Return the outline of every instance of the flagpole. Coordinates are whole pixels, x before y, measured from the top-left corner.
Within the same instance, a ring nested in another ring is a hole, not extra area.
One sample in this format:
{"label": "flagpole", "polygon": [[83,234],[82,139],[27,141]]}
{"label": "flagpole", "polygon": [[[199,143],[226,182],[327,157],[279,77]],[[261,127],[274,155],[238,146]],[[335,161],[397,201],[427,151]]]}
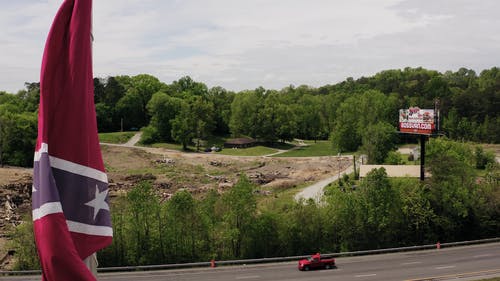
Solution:
{"label": "flagpole", "polygon": [[97,270],[98,264],[97,255],[98,254],[94,253],[85,259],[83,261],[87,267],[93,274],[97,279]]}
{"label": "flagpole", "polygon": [[[83,261],[87,267],[97,279],[97,268],[98,266],[97,253],[95,252],[89,256],[83,260]],[[93,28],[93,6],[91,10],[90,31],[90,45],[91,58],[93,58],[93,45],[94,41]],[[93,69],[93,59],[91,59],[92,67]]]}

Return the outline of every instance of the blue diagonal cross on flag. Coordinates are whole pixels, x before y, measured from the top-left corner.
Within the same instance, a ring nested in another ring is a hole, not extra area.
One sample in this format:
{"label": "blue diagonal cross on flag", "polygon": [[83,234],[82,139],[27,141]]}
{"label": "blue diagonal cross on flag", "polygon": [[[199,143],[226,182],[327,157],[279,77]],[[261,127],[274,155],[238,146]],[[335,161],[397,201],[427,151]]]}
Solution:
{"label": "blue diagonal cross on flag", "polygon": [[93,90],[91,17],[92,5],[91,0],[64,0],[54,20],[45,45],[40,78],[40,98],[37,141],[34,160],[32,203],[35,239],[41,263],[43,280],[97,280],[84,263],[83,260],[111,243],[112,233],[108,196],[108,184],[98,140]]}

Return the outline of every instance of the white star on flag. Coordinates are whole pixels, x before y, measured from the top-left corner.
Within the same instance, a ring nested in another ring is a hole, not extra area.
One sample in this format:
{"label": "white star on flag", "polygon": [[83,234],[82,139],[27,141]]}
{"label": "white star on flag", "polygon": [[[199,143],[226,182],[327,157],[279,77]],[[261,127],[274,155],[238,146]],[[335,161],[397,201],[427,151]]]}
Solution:
{"label": "white star on flag", "polygon": [[107,202],[105,202],[106,197],[108,193],[108,189],[102,192],[100,192],[96,184],[95,198],[88,202],[84,204],[91,207],[94,209],[94,221],[100,209],[108,210],[109,212],[109,206]]}

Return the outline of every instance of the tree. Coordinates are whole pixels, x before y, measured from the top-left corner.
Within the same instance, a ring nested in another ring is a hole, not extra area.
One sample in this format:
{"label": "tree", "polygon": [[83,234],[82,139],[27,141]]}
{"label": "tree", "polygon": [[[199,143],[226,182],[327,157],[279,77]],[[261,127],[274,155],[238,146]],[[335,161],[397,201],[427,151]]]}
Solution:
{"label": "tree", "polygon": [[249,136],[253,138],[257,138],[261,137],[261,133],[260,129],[263,121],[260,118],[260,112],[263,107],[263,92],[259,88],[258,91],[244,91],[236,95],[231,106],[231,116],[229,126],[233,136]]}
{"label": "tree", "polygon": [[103,83],[103,79],[95,78],[93,79],[94,87],[94,103],[100,103],[105,101],[105,84]]}
{"label": "tree", "polygon": [[115,127],[113,123],[113,114],[112,116],[113,109],[109,106],[104,103],[100,102],[102,103],[96,103],[95,106],[96,116],[98,128],[99,133],[100,132],[108,132],[112,131],[116,128]]}
{"label": "tree", "polygon": [[171,243],[168,243],[172,256],[173,255],[172,259],[178,262],[183,261],[188,262],[196,259],[199,251],[197,251],[197,233],[199,230],[200,220],[196,208],[196,203],[190,192],[183,190],[174,194],[168,202],[166,210],[167,223],[166,225],[172,235],[172,239]]}
{"label": "tree", "polygon": [[122,120],[124,125],[125,129],[140,128],[149,124],[150,118],[147,111],[147,105],[154,93],[161,91],[167,91],[168,89],[167,85],[159,81],[156,77],[146,74],[141,74],[132,77],[124,76],[119,76],[112,79],[108,79],[108,84],[105,90],[106,104],[113,106],[112,102],[116,102],[116,118],[121,124]]}
{"label": "tree", "polygon": [[444,138],[434,138],[430,140],[426,150],[427,166],[432,175],[432,181],[437,183],[458,181],[463,183],[470,182],[472,178],[474,159],[472,151],[470,147],[464,143],[460,143]]}
{"label": "tree", "polygon": [[[104,91],[103,95],[102,100],[106,105],[112,106],[116,105],[119,100],[125,95],[126,91],[126,90],[123,85],[119,82],[120,78],[118,76],[117,78],[110,76],[112,77],[108,77],[104,86]],[[99,98],[96,102],[100,100]]]}
{"label": "tree", "polygon": [[456,72],[449,71],[445,72],[444,76],[447,81],[451,87],[463,89],[465,89],[471,86],[475,81],[477,77],[477,76],[474,70],[470,70],[462,67]]}
{"label": "tree", "polygon": [[200,140],[204,140],[211,136],[213,132],[215,127],[214,118],[214,111],[213,104],[209,102],[204,98],[199,96],[193,96],[189,101],[190,103],[192,123],[194,124],[195,138],[197,139],[196,146],[197,150],[199,150],[201,145]]}
{"label": "tree", "polygon": [[458,127],[459,119],[457,111],[454,108],[449,111],[447,116],[444,118],[442,126],[444,131],[450,139],[451,138],[456,139],[460,136],[458,131]]}
{"label": "tree", "polygon": [[312,139],[316,140],[320,137],[322,133],[322,129],[324,126],[323,121],[324,121],[321,117],[321,97],[317,96],[308,95],[304,95],[298,100],[296,108],[297,111],[295,115],[297,120],[298,131],[299,138],[308,139]]}
{"label": "tree", "polygon": [[151,139],[151,142],[160,141],[167,142],[172,140],[172,126],[171,121],[175,118],[178,113],[181,106],[182,100],[178,98],[168,96],[168,95],[162,92],[156,92],[152,97],[147,106],[148,112],[152,117],[149,127],[150,126],[154,127],[155,130],[158,135],[158,139],[156,138]]}
{"label": "tree", "polygon": [[297,116],[294,108],[286,103],[279,103],[276,109],[276,119],[275,119],[277,127],[276,130],[276,136],[279,140],[284,141],[292,141],[296,137],[298,133]]}
{"label": "tree", "polygon": [[433,223],[436,219],[435,213],[431,206],[426,185],[418,181],[418,179],[398,178],[400,179],[391,179],[392,188],[399,194],[399,198],[401,201],[401,206],[400,210],[402,219],[401,223],[396,231],[400,232],[398,240],[408,245],[418,245],[432,243],[438,240],[433,230]]}
{"label": "tree", "polygon": [[145,74],[140,74],[132,77],[131,81],[136,93],[139,95],[140,99],[143,117],[144,123],[139,126],[140,127],[146,125],[149,121],[149,116],[147,113],[147,105],[154,93],[161,91],[163,87],[167,87],[163,83],[159,81],[159,79],[151,75]]}
{"label": "tree", "polygon": [[246,252],[250,251],[251,244],[249,244],[249,238],[246,234],[251,232],[255,218],[257,206],[253,191],[255,187],[248,179],[245,175],[241,174],[239,180],[231,190],[223,195],[222,200],[224,204],[225,208],[223,219],[224,225],[228,234],[227,238],[232,250],[232,256],[235,258],[240,258],[245,256]]}
{"label": "tree", "polygon": [[395,230],[400,226],[402,220],[401,213],[401,204],[399,194],[392,187],[384,168],[371,170],[361,182],[361,191],[366,208],[366,227],[365,231],[376,239],[370,239],[370,248],[378,248],[390,246],[397,238]]}
{"label": "tree", "polygon": [[16,249],[15,253],[16,261],[14,266],[14,270],[31,270],[40,269],[40,263],[37,252],[36,244],[34,239],[33,224],[32,218],[31,217],[24,220],[24,222],[14,228],[13,234],[9,240],[9,245],[8,249]]}
{"label": "tree", "polygon": [[344,151],[356,151],[361,143],[361,136],[358,132],[358,120],[360,113],[357,106],[358,99],[355,97],[350,97],[343,102],[337,110],[336,115],[335,121],[336,121],[334,129],[331,134],[331,138],[333,145],[339,152]]}
{"label": "tree", "polygon": [[142,105],[142,98],[136,90],[132,89],[127,92],[126,95],[121,98],[116,105],[116,111],[122,122],[124,130],[129,130],[133,128],[137,129],[147,124],[144,118],[144,113]]}
{"label": "tree", "polygon": [[158,223],[156,215],[158,213],[159,203],[158,197],[154,193],[151,184],[147,182],[141,182],[127,193],[127,206],[128,210],[127,227],[127,259],[129,264],[139,265],[148,263],[148,261],[155,260],[161,252],[156,241],[158,241],[158,234],[155,224]]}
{"label": "tree", "polygon": [[364,202],[360,192],[348,189],[349,190],[344,191],[339,188],[330,187],[325,194],[328,194],[326,200],[328,204],[327,209],[328,217],[331,223],[330,229],[332,229],[333,235],[332,240],[336,241],[339,251],[350,251],[367,248],[366,242],[372,234],[368,234],[365,228],[366,220],[366,212],[364,206]]}
{"label": "tree", "polygon": [[13,113],[9,111],[2,111],[0,107],[0,165],[8,164],[13,166],[30,167],[33,165],[33,150],[35,146],[37,131],[37,118],[36,113],[27,112],[17,113]]}
{"label": "tree", "polygon": [[209,258],[208,251],[210,246],[209,235],[209,225],[203,212],[200,201],[195,199],[188,190],[180,190],[173,195],[167,203],[165,214],[166,219],[165,230],[169,233],[170,237],[167,243],[165,243],[169,250],[169,258],[176,262],[183,261],[187,262],[192,261],[203,260]]}
{"label": "tree", "polygon": [[195,136],[195,123],[194,125],[191,113],[189,104],[184,101],[181,104],[179,113],[177,115],[171,122],[172,127],[171,131],[171,135],[174,140],[182,144],[183,150],[187,150],[188,145]]}
{"label": "tree", "polygon": [[263,100],[263,107],[258,114],[258,118],[260,121],[259,131],[258,135],[265,141],[272,143],[278,141],[277,130],[279,125],[277,121],[279,115],[278,110],[279,103],[277,93],[273,91],[268,91],[265,96]]}
{"label": "tree", "polygon": [[213,87],[208,91],[207,96],[208,101],[213,104],[214,110],[213,114],[214,116],[214,126],[215,124],[214,132],[219,135],[226,135],[230,132],[229,128],[229,124],[231,115],[231,103],[233,102],[235,94],[232,92],[230,92],[221,87]]}
{"label": "tree", "polygon": [[254,224],[253,222],[252,232],[246,234],[252,239],[249,243],[250,247],[248,249],[247,257],[255,258],[274,257],[284,254],[282,251],[282,242],[280,239],[280,233],[281,229],[280,224],[280,215],[275,212],[265,211],[256,217]]}
{"label": "tree", "polygon": [[16,96],[18,97],[22,105],[22,111],[33,112],[37,110],[38,110],[38,106],[40,98],[40,83],[38,82],[34,83],[30,83],[26,82],[25,85],[27,90],[25,91],[23,90],[18,92]]}
{"label": "tree", "polygon": [[[185,151],[189,142],[190,143],[195,137],[199,140],[206,138],[212,133],[214,127],[212,114],[213,112],[213,105],[207,102],[200,96],[191,96],[188,100],[181,102],[180,111],[172,121],[172,138],[182,144]],[[200,145],[199,141],[196,144],[198,150]]]}
{"label": "tree", "polygon": [[485,170],[489,163],[490,164],[495,164],[496,160],[495,159],[495,154],[492,152],[488,151],[484,151],[484,149],[480,146],[476,146],[474,151],[475,161],[476,162],[475,166],[477,169],[481,169]]}
{"label": "tree", "polygon": [[396,148],[397,139],[396,130],[393,126],[386,122],[381,122],[367,126],[365,130],[362,135],[362,144],[363,142],[362,150],[367,154],[368,158],[368,163],[373,164],[382,164],[388,155],[389,151],[390,151]]}
{"label": "tree", "polygon": [[472,201],[471,191],[474,184],[474,171],[473,169],[474,159],[472,151],[469,146],[463,143],[454,142],[444,138],[431,139],[426,151],[427,162],[427,166],[432,176],[429,181],[430,189],[429,199],[436,215],[436,218],[434,222],[435,232],[439,237],[444,237],[451,240],[463,238],[465,227],[470,216],[472,207]]}
{"label": "tree", "polygon": [[191,77],[185,76],[174,82],[172,84],[169,88],[168,93],[172,92],[172,95],[183,98],[186,98],[192,96],[207,96],[207,86],[202,83],[194,81]]}

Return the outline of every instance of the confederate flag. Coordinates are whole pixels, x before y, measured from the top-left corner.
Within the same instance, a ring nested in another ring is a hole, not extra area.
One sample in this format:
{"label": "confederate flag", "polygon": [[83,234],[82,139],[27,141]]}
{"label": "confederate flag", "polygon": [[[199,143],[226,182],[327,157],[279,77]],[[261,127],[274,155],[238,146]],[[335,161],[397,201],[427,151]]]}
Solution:
{"label": "confederate flag", "polygon": [[92,50],[91,20],[92,0],[64,0],[54,20],[46,42],[41,69],[40,86],[40,98],[37,141],[34,160],[32,203],[35,238],[41,263],[43,280],[96,280],[82,260],[110,244],[112,240],[112,232],[108,196],[108,183],[102,159],[98,138],[93,93]]}

